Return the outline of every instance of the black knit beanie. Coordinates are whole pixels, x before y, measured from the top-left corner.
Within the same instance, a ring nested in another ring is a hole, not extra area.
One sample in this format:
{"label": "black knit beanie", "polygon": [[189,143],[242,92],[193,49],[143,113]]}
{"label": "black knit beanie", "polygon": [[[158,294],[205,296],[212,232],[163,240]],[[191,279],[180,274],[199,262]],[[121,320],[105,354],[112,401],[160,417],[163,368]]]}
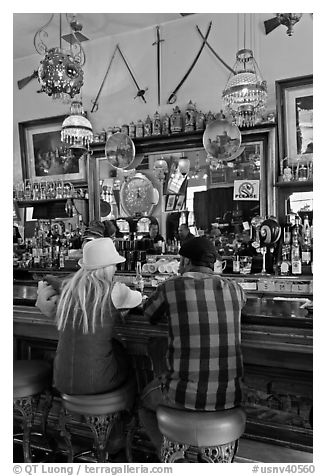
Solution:
{"label": "black knit beanie", "polygon": [[179,251],[179,254],[190,259],[193,265],[198,266],[207,266],[213,269],[217,257],[217,253],[215,247],[212,242],[205,237],[197,237],[186,242],[182,245]]}

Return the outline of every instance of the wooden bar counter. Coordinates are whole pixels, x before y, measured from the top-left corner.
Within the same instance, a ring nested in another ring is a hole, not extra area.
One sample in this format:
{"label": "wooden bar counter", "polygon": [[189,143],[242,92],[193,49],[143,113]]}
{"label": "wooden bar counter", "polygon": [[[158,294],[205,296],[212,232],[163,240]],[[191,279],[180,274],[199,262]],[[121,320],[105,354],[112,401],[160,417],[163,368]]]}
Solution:
{"label": "wooden bar counter", "polygon": [[[244,405],[247,413],[246,438],[269,442],[312,453],[312,430],[311,411],[312,407],[313,355],[312,313],[300,308],[305,296],[312,297],[308,290],[300,292],[300,287],[297,295],[259,290],[247,292],[248,300],[242,314],[242,345],[244,364]],[[14,350],[16,358],[40,358],[53,361],[58,338],[58,332],[52,320],[47,318],[35,307],[36,289],[36,282],[17,281],[14,285]],[[165,362],[164,358],[167,342],[167,325],[163,322],[157,325],[152,325],[144,319],[141,307],[129,312],[116,326],[117,337],[124,343],[132,359],[136,373],[139,391],[157,374],[164,369]],[[49,426],[56,427],[61,399],[57,398],[49,419]],[[80,422],[76,422],[75,433],[84,436],[85,432]]]}

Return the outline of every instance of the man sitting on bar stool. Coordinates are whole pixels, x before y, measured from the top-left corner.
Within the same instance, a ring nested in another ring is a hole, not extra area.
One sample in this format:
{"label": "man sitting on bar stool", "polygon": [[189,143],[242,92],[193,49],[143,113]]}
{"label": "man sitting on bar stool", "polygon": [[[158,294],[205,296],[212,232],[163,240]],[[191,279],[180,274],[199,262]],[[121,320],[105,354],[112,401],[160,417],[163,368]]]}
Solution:
{"label": "man sitting on bar stool", "polygon": [[168,347],[166,359],[167,371],[146,386],[142,395],[142,403],[139,413],[139,417],[159,454],[162,438],[157,424],[156,409],[161,404],[175,408],[205,411],[212,411],[229,409],[240,405],[242,399],[241,380],[243,373],[241,346],[241,310],[247,300],[241,287],[235,282],[214,273],[213,269],[217,254],[214,246],[205,236],[188,240],[180,249],[180,276],[168,280],[161,284],[146,302],[144,312],[152,324],[156,323],[166,316],[168,323]]}

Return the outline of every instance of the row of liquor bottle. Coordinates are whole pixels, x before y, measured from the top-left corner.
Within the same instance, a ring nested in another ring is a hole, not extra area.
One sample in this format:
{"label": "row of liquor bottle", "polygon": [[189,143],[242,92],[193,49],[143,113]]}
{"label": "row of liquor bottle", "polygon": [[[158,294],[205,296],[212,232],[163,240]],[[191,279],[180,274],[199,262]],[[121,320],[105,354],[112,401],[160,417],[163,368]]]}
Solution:
{"label": "row of liquor bottle", "polygon": [[81,188],[76,188],[69,182],[65,182],[61,180],[49,180],[34,181],[26,178],[24,181],[17,182],[14,186],[13,193],[13,198],[16,200],[21,201],[57,199],[74,198],[88,198],[88,190]]}
{"label": "row of liquor bottle", "polygon": [[294,225],[291,224],[291,220],[289,215],[287,215],[286,223],[283,229],[283,241],[281,245],[279,259],[277,264],[277,268],[280,275],[287,275],[291,274],[296,275],[301,275],[303,270],[303,266],[310,266],[312,271],[313,259],[313,225],[310,225],[308,215],[305,215],[302,224],[299,215],[296,216]]}
{"label": "row of liquor bottle", "polygon": [[80,249],[82,244],[82,237],[84,232],[83,225],[74,227],[71,223],[65,226],[62,222],[53,225],[49,222],[39,220],[32,238],[26,238],[23,244],[18,247],[14,247],[14,265],[23,268],[64,268],[65,259],[68,258],[69,250],[76,249]]}
{"label": "row of liquor bottle", "polygon": [[291,164],[291,165],[287,163],[282,172],[282,180],[285,182],[296,181],[300,181],[313,180],[313,162],[311,158],[310,162],[303,157],[301,161],[300,157],[296,164]]}
{"label": "row of liquor bottle", "polygon": [[214,114],[210,110],[207,114],[196,110],[196,105],[190,100],[186,108],[184,113],[182,113],[179,107],[175,106],[171,115],[165,114],[162,118],[157,110],[152,118],[148,115],[145,120],[138,120],[136,123],[124,124],[120,126],[108,127],[107,131],[104,130],[101,132],[94,134],[94,142],[105,142],[113,133],[120,132],[127,134],[132,138],[138,138],[151,136],[164,135],[186,132],[192,132],[198,130],[204,130],[206,125],[213,120],[220,117],[221,113]]}

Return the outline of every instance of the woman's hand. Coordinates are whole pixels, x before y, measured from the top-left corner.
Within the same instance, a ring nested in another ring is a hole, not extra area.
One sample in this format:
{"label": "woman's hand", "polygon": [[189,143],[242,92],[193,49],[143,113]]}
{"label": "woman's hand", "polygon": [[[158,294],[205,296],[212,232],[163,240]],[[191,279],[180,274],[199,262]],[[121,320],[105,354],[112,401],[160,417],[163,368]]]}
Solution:
{"label": "woman's hand", "polygon": [[57,304],[59,296],[58,292],[50,285],[43,281],[39,281],[38,284],[37,296],[37,300],[35,305],[40,309],[40,311],[48,317],[54,317],[56,313]]}

